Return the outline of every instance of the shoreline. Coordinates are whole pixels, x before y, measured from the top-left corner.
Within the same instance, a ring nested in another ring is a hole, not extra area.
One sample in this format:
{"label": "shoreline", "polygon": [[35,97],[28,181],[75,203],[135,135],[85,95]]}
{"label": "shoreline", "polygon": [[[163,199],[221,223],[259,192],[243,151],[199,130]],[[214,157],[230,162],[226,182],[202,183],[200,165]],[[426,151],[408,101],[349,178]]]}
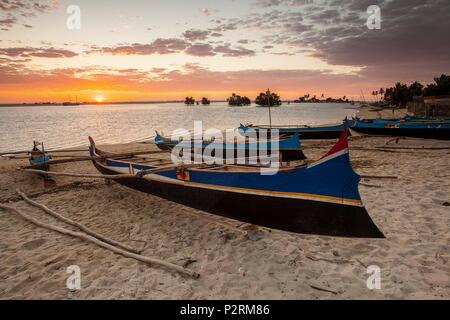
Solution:
{"label": "shoreline", "polygon": [[[70,105],[66,107],[80,106],[113,105],[136,104],[157,104],[180,103],[185,104],[184,100],[163,100],[161,101],[146,101],[112,102],[108,103],[102,102],[103,103],[93,102],[82,102],[78,105]],[[62,101],[61,103],[10,103],[0,104],[0,108],[3,107],[31,107],[54,106],[64,106]],[[306,101],[302,102],[284,101],[283,100],[283,104],[287,105],[292,104],[316,104],[320,103],[333,104],[350,104],[350,102],[340,102],[336,101],[330,102],[325,101],[311,102]],[[210,103],[226,103],[228,100],[211,100]],[[251,105],[257,106],[253,101]],[[195,104],[190,106],[196,106]]]}
{"label": "shoreline", "polygon": [[[0,259],[3,263],[0,267],[0,299],[352,299],[450,299],[449,239],[450,235],[449,207],[443,206],[443,202],[449,201],[450,181],[441,174],[448,169],[449,150],[424,150],[388,153],[358,150],[358,147],[374,147],[386,143],[391,137],[351,138],[350,151],[353,167],[359,174],[396,175],[400,179],[391,181],[363,180],[359,187],[363,202],[373,220],[388,237],[384,240],[335,238],[322,236],[296,234],[244,224],[239,221],[219,217],[132,190],[114,183],[106,185],[102,180],[77,179],[62,177],[55,178],[56,186],[45,189],[42,179],[37,176],[16,171],[15,167],[27,161],[0,159],[0,202],[12,200],[9,204],[43,221],[63,226],[37,209],[17,200],[16,189],[20,188],[34,200],[102,234],[132,246],[142,247],[144,255],[181,265],[190,260],[189,268],[202,274],[198,280],[189,279],[115,254],[85,242],[31,225],[12,213],[0,210]],[[81,270],[81,290],[73,291],[66,288],[67,268],[71,265],[78,265]],[[317,160],[330,146],[330,141],[308,141],[305,146],[306,156]],[[378,265],[381,269],[381,290],[369,290],[366,286],[369,265]],[[402,139],[399,143],[401,147],[440,146],[450,147],[450,142],[418,139]],[[57,165],[51,170],[90,173],[97,173],[90,162],[81,162],[74,167],[69,164]],[[110,151],[148,150],[148,145],[129,144],[101,146]],[[254,242],[248,235],[249,230],[261,236]],[[313,289],[318,287],[333,291],[327,292]]]}

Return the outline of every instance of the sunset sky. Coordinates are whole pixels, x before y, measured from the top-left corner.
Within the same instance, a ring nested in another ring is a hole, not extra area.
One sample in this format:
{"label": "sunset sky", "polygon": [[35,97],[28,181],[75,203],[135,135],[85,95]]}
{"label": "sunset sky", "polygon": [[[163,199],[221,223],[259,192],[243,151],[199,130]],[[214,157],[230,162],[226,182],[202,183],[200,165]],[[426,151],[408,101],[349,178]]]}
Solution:
{"label": "sunset sky", "polygon": [[[416,80],[427,83],[442,73],[450,73],[450,0],[350,0],[346,1],[332,0],[168,0],[164,1],[148,0],[68,0],[0,0],[0,103],[18,102],[53,101],[59,102],[77,98],[81,101],[181,100],[188,94],[198,98],[225,99],[233,92],[254,97],[259,92],[269,87],[286,99],[294,99],[307,93],[337,97],[345,96],[359,99],[363,90],[368,99],[372,90],[392,85],[397,81],[410,82]],[[381,30],[369,30],[366,25],[368,6],[376,4],[381,8]],[[65,25],[69,15],[66,11],[70,5],[78,5],[81,10],[81,30],[71,30]]]}

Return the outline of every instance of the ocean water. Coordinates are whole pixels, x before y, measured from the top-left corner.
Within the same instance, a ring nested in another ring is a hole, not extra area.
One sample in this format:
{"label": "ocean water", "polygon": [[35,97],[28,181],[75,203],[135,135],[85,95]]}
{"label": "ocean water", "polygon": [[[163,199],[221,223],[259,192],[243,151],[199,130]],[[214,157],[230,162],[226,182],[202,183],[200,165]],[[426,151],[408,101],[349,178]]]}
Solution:
{"label": "ocean water", "polygon": [[[203,129],[215,128],[220,129],[229,129],[238,127],[240,123],[269,124],[269,109],[253,105],[244,107],[230,107],[225,103],[213,103],[208,106],[186,106],[180,103],[105,105],[59,106],[44,106],[0,107],[0,152],[26,150],[31,149],[33,140],[44,142],[48,150],[57,148],[83,146],[87,145],[87,137],[92,136],[98,144],[112,143],[125,143],[143,139],[153,136],[155,129],[169,135],[173,130],[181,128],[192,130],[194,126],[194,121],[202,121]],[[292,103],[275,108],[271,108],[272,124],[277,125],[315,125],[341,122],[346,116],[353,116],[356,112],[355,107],[345,103],[304,103],[296,104]]]}

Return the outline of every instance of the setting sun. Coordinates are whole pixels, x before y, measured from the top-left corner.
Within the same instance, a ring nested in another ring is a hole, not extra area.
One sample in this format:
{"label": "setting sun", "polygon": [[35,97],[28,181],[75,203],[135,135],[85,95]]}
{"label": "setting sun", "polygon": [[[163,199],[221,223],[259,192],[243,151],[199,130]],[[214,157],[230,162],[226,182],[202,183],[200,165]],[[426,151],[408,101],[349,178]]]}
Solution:
{"label": "setting sun", "polygon": [[97,103],[101,103],[104,102],[105,99],[104,96],[97,96],[96,95],[95,100]]}

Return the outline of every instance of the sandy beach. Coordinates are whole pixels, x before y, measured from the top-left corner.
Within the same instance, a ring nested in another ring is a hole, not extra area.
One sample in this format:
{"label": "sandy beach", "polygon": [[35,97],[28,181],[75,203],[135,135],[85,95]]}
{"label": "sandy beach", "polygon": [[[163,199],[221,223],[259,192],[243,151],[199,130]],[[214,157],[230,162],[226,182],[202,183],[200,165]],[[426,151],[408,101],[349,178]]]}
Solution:
{"label": "sandy beach", "polygon": [[[0,160],[0,201],[45,222],[73,229],[20,200],[15,191],[19,187],[34,200],[104,235],[142,249],[142,254],[188,267],[202,275],[196,280],[185,277],[161,267],[154,267],[116,254],[83,241],[32,225],[11,212],[0,210],[0,299],[356,299],[450,299],[450,207],[443,204],[450,202],[450,149],[396,149],[388,151],[371,150],[393,139],[388,137],[353,137],[350,142],[350,153],[354,169],[360,174],[399,176],[396,180],[362,179],[360,187],[361,196],[372,219],[386,235],[386,239],[355,239],[296,234],[254,226],[212,215],[129,189],[113,182],[108,184],[101,180],[61,177],[54,178],[56,185],[44,187],[43,179],[33,174],[16,171],[17,166],[26,164],[27,160]],[[397,145],[392,141],[389,146],[409,148],[450,147],[450,142],[402,138]],[[315,160],[326,152],[333,142],[310,141],[305,143],[305,155]],[[54,165],[51,170],[85,173],[97,173],[90,161],[73,164]],[[81,290],[72,291],[66,288],[67,268],[72,265],[80,266],[81,273]],[[366,285],[369,265],[378,265],[381,271],[381,289],[369,290]],[[149,144],[103,146],[106,150],[119,151],[149,149]]]}

